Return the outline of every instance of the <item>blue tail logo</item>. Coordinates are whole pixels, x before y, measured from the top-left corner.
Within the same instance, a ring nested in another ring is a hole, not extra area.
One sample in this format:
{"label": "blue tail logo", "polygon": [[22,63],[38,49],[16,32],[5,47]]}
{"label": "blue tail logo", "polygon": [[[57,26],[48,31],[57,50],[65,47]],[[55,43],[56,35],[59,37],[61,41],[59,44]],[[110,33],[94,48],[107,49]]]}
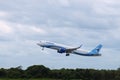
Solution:
{"label": "blue tail logo", "polygon": [[102,47],[102,45],[100,43],[99,45],[88,53],[93,54],[99,54],[99,52]]}

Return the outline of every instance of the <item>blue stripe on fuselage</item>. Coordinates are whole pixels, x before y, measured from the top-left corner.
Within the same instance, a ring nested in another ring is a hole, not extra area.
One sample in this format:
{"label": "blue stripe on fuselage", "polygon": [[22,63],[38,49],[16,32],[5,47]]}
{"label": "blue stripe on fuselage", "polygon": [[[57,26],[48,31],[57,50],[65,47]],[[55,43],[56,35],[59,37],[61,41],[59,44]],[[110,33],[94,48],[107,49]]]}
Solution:
{"label": "blue stripe on fuselage", "polygon": [[[55,49],[64,48],[64,47],[59,46],[55,45],[47,44],[49,45],[42,45],[42,47],[50,48]],[[66,49],[67,48],[65,48],[65,49]]]}
{"label": "blue stripe on fuselage", "polygon": [[85,56],[99,56],[99,53],[98,55],[96,54],[86,54],[75,52],[72,53],[75,54]]}

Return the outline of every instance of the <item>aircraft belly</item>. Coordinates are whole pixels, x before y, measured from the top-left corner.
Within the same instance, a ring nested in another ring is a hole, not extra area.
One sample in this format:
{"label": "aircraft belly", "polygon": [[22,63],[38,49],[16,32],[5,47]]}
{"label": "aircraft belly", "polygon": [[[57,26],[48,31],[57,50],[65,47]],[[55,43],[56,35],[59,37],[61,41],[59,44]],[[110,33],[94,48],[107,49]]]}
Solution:
{"label": "aircraft belly", "polygon": [[48,47],[52,49],[59,50],[60,48],[64,48],[59,46],[53,45],[55,46]]}
{"label": "aircraft belly", "polygon": [[78,53],[87,54],[89,52],[80,50],[74,50],[76,51],[72,51]]}
{"label": "aircraft belly", "polygon": [[73,54],[81,55],[85,56],[89,56],[87,54],[89,53],[86,51],[75,50],[74,52],[73,50]]}
{"label": "aircraft belly", "polygon": [[49,47],[52,49],[58,50],[58,48],[54,47]]}

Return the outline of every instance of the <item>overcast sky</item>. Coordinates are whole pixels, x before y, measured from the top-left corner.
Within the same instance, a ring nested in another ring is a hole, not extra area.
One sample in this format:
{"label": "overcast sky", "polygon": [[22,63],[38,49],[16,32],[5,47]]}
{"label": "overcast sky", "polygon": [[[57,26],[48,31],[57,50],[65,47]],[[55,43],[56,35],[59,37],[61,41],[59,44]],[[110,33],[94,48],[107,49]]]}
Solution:
{"label": "overcast sky", "polygon": [[[25,68],[32,65],[45,65],[45,66],[53,69],[66,68],[84,68],[107,69],[117,69],[120,65],[120,31],[120,1],[118,0],[0,0],[0,67],[6,68],[13,67],[22,66]],[[94,48],[95,46],[99,44],[103,44],[103,47],[101,51],[102,55],[101,57],[86,57],[75,55],[71,55],[68,57],[65,56],[65,54],[60,54],[53,50],[47,49],[46,48],[43,52],[40,47],[35,44],[41,40],[46,40],[63,44],[77,47],[82,44],[83,44],[82,50],[83,49],[90,50]]]}

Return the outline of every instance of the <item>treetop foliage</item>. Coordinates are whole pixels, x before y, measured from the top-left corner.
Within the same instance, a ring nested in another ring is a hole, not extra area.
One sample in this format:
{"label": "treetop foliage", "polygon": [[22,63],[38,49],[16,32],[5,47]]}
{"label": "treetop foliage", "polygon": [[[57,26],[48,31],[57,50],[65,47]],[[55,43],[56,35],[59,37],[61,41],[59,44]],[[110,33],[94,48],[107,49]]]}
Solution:
{"label": "treetop foliage", "polygon": [[32,65],[34,66],[30,66],[25,70],[22,69],[22,66],[19,66],[15,68],[11,68],[7,69],[1,68],[0,71],[0,78],[28,78],[26,79],[31,78],[44,78],[57,79],[68,80],[72,79],[87,80],[120,80],[120,68],[119,68],[116,70],[103,70],[87,69],[78,69],[80,68],[74,69],[64,69],[66,68],[58,69],[52,69],[52,70],[42,65]]}

